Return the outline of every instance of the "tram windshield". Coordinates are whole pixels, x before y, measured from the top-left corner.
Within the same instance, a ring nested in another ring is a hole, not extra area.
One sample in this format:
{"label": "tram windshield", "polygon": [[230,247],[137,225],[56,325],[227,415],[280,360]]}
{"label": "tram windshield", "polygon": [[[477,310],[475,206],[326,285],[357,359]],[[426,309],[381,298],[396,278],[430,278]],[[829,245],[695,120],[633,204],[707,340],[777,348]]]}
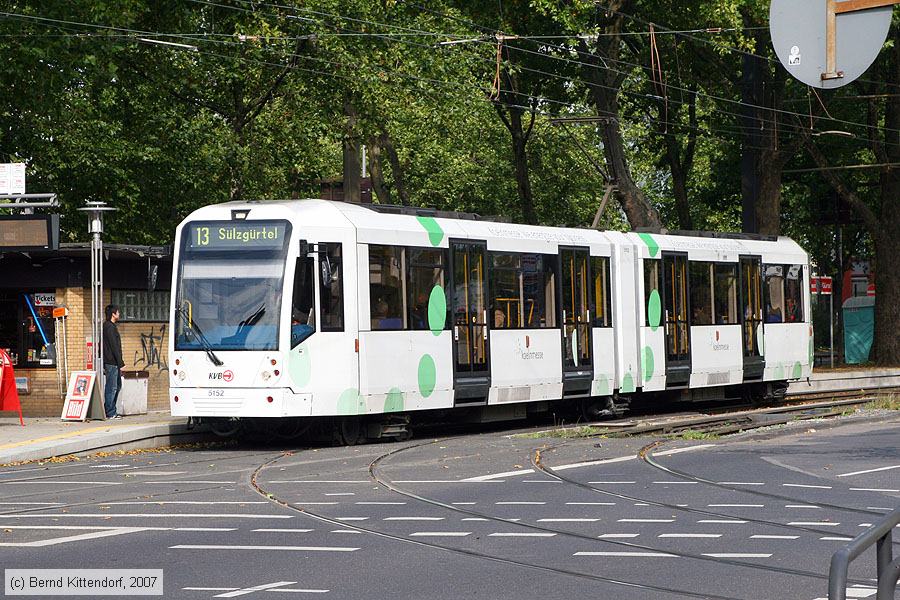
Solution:
{"label": "tram windshield", "polygon": [[249,350],[277,350],[279,343],[279,330],[287,246],[291,225],[285,221],[224,221],[220,222],[197,222],[186,225],[182,234],[179,273],[175,300],[177,309],[174,330],[176,350],[232,351]]}

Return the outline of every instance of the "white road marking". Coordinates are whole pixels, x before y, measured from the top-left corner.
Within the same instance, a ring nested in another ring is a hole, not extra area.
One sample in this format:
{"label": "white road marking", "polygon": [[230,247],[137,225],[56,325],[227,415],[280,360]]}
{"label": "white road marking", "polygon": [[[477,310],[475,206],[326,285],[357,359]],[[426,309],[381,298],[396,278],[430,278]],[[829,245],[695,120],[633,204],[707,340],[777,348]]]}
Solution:
{"label": "white road marking", "polygon": [[271,528],[262,528],[258,529],[253,529],[254,532],[264,532],[287,533],[305,533],[314,531],[314,529],[293,529]]}
{"label": "white road marking", "polygon": [[818,485],[800,484],[784,483],[783,486],[786,487],[809,488],[812,489],[832,489],[832,486]]}
{"label": "white road marking", "polygon": [[650,504],[642,502],[637,502],[633,504],[635,505],[633,506],[650,506]]}
{"label": "white road marking", "polygon": [[763,486],[766,484],[763,482],[748,482],[726,481],[722,481],[717,483],[721,485],[742,486]]}
{"label": "white road marking", "polygon": [[235,484],[238,482],[231,480],[158,480],[156,481],[144,481],[143,484],[219,484]]}
{"label": "white road marking", "polygon": [[364,521],[369,519],[369,517],[340,517],[335,519],[335,520],[340,521],[347,521],[345,522],[354,521]]}
{"label": "white road marking", "polygon": [[732,519],[708,519],[704,520],[698,520],[697,523],[708,524],[744,524],[748,522],[746,520]]}
{"label": "white road marking", "polygon": [[122,528],[104,529],[90,533],[86,533],[57,538],[46,539],[28,542],[12,542],[0,543],[0,547],[44,547],[76,541],[82,541],[139,532],[146,531],[146,528],[138,527],[120,527]]}
{"label": "white road marking", "polygon": [[576,552],[573,556],[591,556],[614,557],[677,557],[673,554],[660,552],[601,552],[591,551],[589,552]]}
{"label": "white road marking", "polygon": [[457,506],[466,506],[475,505],[478,503],[476,502],[455,502],[450,504]]}
{"label": "white road marking", "polygon": [[327,593],[331,590],[325,589],[309,589],[279,588],[277,589],[271,589],[266,591],[272,592],[295,593]]}
{"label": "white road marking", "polygon": [[457,532],[449,531],[443,532],[427,531],[422,532],[415,532],[410,534],[411,537],[463,537],[471,535],[472,532]]}
{"label": "white road marking", "polygon": [[470,483],[485,482],[500,479],[507,477],[528,474],[532,474],[536,471],[532,469],[523,469],[525,470],[511,471],[468,478],[460,480],[461,482]]}
{"label": "white road marking", "polygon": [[894,465],[890,466],[872,469],[864,470],[841,474],[837,475],[837,477],[846,477],[865,474],[884,471],[896,469],[900,468],[900,465]]}
{"label": "white road marking", "polygon": [[822,541],[852,541],[853,539],[854,538],[846,537],[829,537],[824,537],[818,538]]}
{"label": "white road marking", "polygon": [[703,556],[711,557],[716,558],[768,558],[773,555],[770,553],[704,553]]}
{"label": "white road marking", "polygon": [[718,507],[727,508],[762,508],[765,506],[762,504],[708,504],[707,507],[713,507],[720,508]]}
{"label": "white road marking", "polygon": [[21,515],[5,514],[1,518],[101,518],[105,519],[110,517],[117,518],[228,518],[251,519],[286,519],[293,518],[293,515],[222,513],[209,514],[205,513],[174,513],[170,514],[150,513],[47,513],[43,514],[25,514]]}
{"label": "white road marking", "polygon": [[597,536],[601,539],[621,539],[634,538],[639,537],[640,534],[636,533],[608,533]]}
{"label": "white road marking", "polygon": [[871,527],[872,525],[872,523],[861,523],[857,526],[862,527]]}
{"label": "white road marking", "polygon": [[600,521],[600,518],[543,518],[536,521],[539,522],[571,522],[575,523],[594,522]]}
{"label": "white road marking", "polygon": [[340,492],[338,493],[324,493],[325,496],[355,496],[355,492]]}
{"label": "white road marking", "polygon": [[129,471],[127,475],[155,476],[172,476],[179,475],[187,473],[187,471]]}
{"label": "white road marking", "polygon": [[363,533],[361,531],[344,529],[337,529],[339,530],[334,530],[330,531],[330,533],[339,534],[359,534]]}
{"label": "white road marking", "polygon": [[241,588],[225,587],[184,587],[183,590],[190,591],[233,591]]}
{"label": "white road marking", "polygon": [[489,519],[478,517],[470,517],[466,518],[462,518],[461,521],[474,521],[485,522],[489,521]]}
{"label": "white road marking", "polygon": [[634,484],[637,482],[633,481],[590,481],[587,483],[592,484]]}
{"label": "white road marking", "polygon": [[750,536],[751,539],[756,539],[779,540],[795,540],[799,538],[799,536],[787,535],[768,535],[758,534]]}
{"label": "white road marking", "polygon": [[406,505],[406,502],[399,502],[377,501],[359,501],[354,503],[357,505],[384,506],[401,506]]}
{"label": "white road marking", "polygon": [[256,592],[285,586],[297,583],[293,581],[282,581],[273,583],[254,586],[245,588],[241,588],[214,596],[218,598],[229,598],[241,596]]}
{"label": "white road marking", "polygon": [[552,467],[554,471],[566,470],[588,466],[593,466],[623,462],[633,460],[637,458],[634,454],[626,456],[582,462],[556,466]]}
{"label": "white road marking", "polygon": [[675,521],[675,519],[653,519],[631,518],[624,518],[622,519],[618,519],[618,522],[625,523],[670,523]]}
{"label": "white road marking", "polygon": [[558,480],[552,479],[543,479],[537,480],[531,479],[523,480],[523,483],[542,483],[559,484],[564,482]]}
{"label": "white road marking", "polygon": [[652,454],[654,457],[665,456],[709,448],[715,446],[715,444],[702,444],[698,445],[668,450]]}
{"label": "white road marking", "polygon": [[581,506],[614,506],[617,504],[613,502],[566,502],[566,505]]}
{"label": "white road marking", "polygon": [[722,534],[693,533],[692,533],[666,533],[658,535],[659,538],[720,538]]}
{"label": "white road marking", "polygon": [[531,532],[509,533],[497,533],[490,533],[488,537],[543,537],[541,538],[549,537],[553,537],[558,534],[553,533]]}
{"label": "white road marking", "polygon": [[814,505],[785,505],[785,508],[792,509],[821,509],[822,507]]}
{"label": "white road marking", "polygon": [[25,481],[0,481],[0,484],[4,485],[33,484],[60,485],[84,484],[93,485],[99,485],[112,486],[123,485],[123,482],[95,481],[69,480],[37,481],[27,480]]}
{"label": "white road marking", "polygon": [[45,502],[0,502],[0,506],[58,506],[63,503]]}
{"label": "white road marking", "polygon": [[270,504],[266,501],[123,501],[121,502],[97,502],[100,504],[108,506],[129,505],[246,505]]}
{"label": "white road marking", "polygon": [[676,484],[674,485],[686,484],[690,484],[692,485],[700,482],[692,481],[672,480],[674,481],[652,481],[653,484],[667,485]]}
{"label": "white road marking", "polygon": [[89,468],[124,468],[130,465],[120,464],[99,464],[97,465],[90,465]]}
{"label": "white road marking", "polygon": [[359,550],[359,548],[345,547],[293,546],[270,546],[248,545],[176,545],[168,548],[173,549],[213,550],[262,550],[285,551],[347,552],[351,552]]}
{"label": "white road marking", "polygon": [[496,505],[545,505],[547,502],[539,501],[499,501],[494,503]]}
{"label": "white road marking", "polygon": [[415,516],[397,516],[393,517],[387,517],[382,520],[389,521],[441,521],[445,519],[444,517]]}
{"label": "white road marking", "polygon": [[426,483],[461,483],[461,480],[451,479],[447,479],[443,480],[397,480],[393,483],[403,484]]}
{"label": "white road marking", "polygon": [[814,526],[835,527],[841,524],[838,522],[804,522],[790,522],[786,524],[794,526]]}
{"label": "white road marking", "polygon": [[877,492],[896,493],[900,493],[900,489],[895,489],[873,488],[849,488],[850,491],[866,491]]}

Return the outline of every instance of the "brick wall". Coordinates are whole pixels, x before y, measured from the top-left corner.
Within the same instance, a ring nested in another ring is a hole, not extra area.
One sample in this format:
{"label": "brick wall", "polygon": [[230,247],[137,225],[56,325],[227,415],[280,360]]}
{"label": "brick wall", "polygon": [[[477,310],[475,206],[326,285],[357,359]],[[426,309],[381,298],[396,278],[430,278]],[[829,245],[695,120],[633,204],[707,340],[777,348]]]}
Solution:
{"label": "brick wall", "polygon": [[[168,323],[123,323],[118,324],[122,340],[125,370],[144,370],[149,373],[148,392],[148,410],[166,410],[168,406],[168,394],[169,378],[167,366],[168,355]],[[91,334],[91,291],[79,288],[61,288],[56,290],[58,305],[67,307],[70,311],[65,323],[69,373],[85,369],[87,357],[86,340]],[[57,379],[57,370],[52,368],[36,369],[16,369],[16,376],[27,376],[30,380],[30,394],[19,396],[25,416],[59,416],[62,411],[65,390],[60,394]],[[105,289],[103,306],[109,303],[110,293]],[[58,349],[58,358],[62,360],[62,349]]]}

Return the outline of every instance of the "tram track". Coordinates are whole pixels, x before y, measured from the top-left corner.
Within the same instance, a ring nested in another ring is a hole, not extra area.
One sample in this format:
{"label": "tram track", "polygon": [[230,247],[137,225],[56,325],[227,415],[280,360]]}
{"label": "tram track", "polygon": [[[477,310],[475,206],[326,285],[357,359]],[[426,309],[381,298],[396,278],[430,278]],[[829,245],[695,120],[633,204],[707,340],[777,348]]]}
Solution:
{"label": "tram track", "polygon": [[[380,465],[393,457],[425,446],[447,442],[447,437],[390,451],[374,459],[369,467],[369,478],[375,483],[397,494],[412,500],[468,517],[473,517],[509,526],[526,529],[532,532],[549,533],[595,544],[599,543],[616,546],[630,550],[660,553],[677,557],[792,576],[803,577],[819,580],[827,580],[827,576],[819,573],[797,569],[764,565],[726,558],[708,556],[610,539],[600,539],[590,535],[507,519],[486,513],[449,504],[440,500],[423,496],[401,487],[379,474]],[[258,474],[279,459],[276,458],[258,467],[251,478],[251,484],[258,493],[281,506],[333,525],[352,528],[357,531],[408,543],[440,549],[512,564],[607,582],[632,586],[645,584],[629,582],[543,565],[537,565],[450,546],[413,540],[376,529],[346,523],[296,505],[266,489],[258,482]],[[649,586],[644,589],[707,598],[717,598],[718,596],[660,587]],[[792,529],[818,534],[832,534],[832,532],[794,526]],[[706,515],[735,519],[732,515],[691,509]],[[683,510],[684,506],[664,505],[668,508]],[[758,520],[761,524],[772,525],[769,521]]]}

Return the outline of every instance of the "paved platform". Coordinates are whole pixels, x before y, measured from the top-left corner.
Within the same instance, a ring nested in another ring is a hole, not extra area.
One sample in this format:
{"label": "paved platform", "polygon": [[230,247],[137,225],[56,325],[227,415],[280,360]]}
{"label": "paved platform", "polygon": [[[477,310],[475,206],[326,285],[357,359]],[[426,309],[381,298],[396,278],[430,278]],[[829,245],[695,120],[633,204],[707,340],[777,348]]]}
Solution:
{"label": "paved platform", "polygon": [[842,392],[881,387],[900,387],[900,369],[892,368],[881,368],[853,369],[845,367],[833,369],[818,368],[814,370],[811,379],[793,382],[789,385],[788,393],[793,395],[816,394],[831,392]]}
{"label": "paved platform", "polygon": [[166,412],[155,412],[150,414],[130,416],[115,420],[103,421],[68,422],[52,417],[25,418],[25,427],[21,426],[17,416],[0,416],[0,465],[23,461],[37,460],[66,455],[90,453],[105,450],[116,450],[158,447],[175,443],[205,439],[209,436],[205,427],[189,428],[185,418],[173,418]]}

